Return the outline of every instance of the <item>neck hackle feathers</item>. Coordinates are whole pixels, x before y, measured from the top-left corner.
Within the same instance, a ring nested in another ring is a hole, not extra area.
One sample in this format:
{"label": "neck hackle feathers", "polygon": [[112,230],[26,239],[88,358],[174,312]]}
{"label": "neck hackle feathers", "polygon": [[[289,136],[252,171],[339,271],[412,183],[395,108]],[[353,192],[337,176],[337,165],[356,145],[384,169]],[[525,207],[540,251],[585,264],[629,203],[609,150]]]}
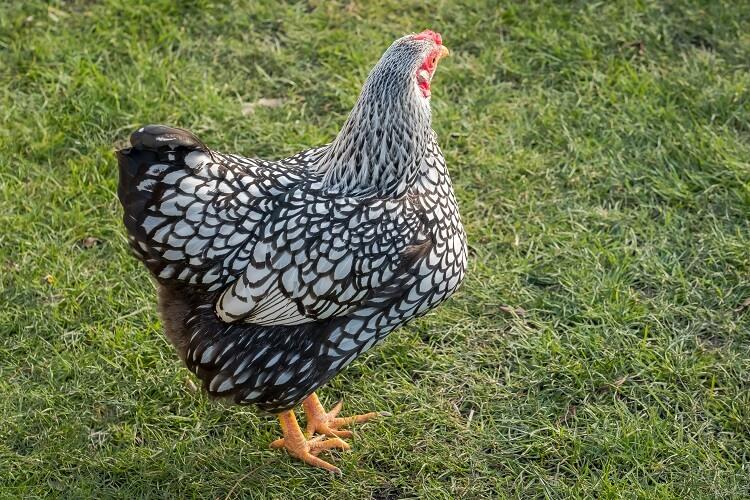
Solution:
{"label": "neck hackle feathers", "polygon": [[[416,178],[426,146],[432,138],[429,96],[421,88],[420,74],[437,49],[442,55],[448,51],[442,47],[442,37],[437,33],[428,30],[418,34],[406,36],[394,42],[371,71],[364,85],[360,95],[344,126],[317,163],[316,170],[324,174],[324,184],[329,191],[356,196],[373,195],[399,197],[405,194]],[[434,71],[434,62],[427,77],[431,78]]]}

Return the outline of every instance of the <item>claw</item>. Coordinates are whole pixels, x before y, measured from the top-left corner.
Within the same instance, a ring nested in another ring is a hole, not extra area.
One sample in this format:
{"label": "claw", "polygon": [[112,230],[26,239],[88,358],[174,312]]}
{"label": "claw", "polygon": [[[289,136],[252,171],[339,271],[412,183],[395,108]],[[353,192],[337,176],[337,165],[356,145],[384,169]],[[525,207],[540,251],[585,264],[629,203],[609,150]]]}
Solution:
{"label": "claw", "polygon": [[322,434],[333,437],[344,438],[348,438],[354,436],[351,431],[339,429],[341,427],[345,427],[355,423],[362,423],[381,416],[386,416],[384,413],[372,412],[365,414],[346,417],[337,417],[341,410],[343,405],[343,401],[338,401],[329,412],[326,412],[315,393],[313,393],[303,401],[303,408],[305,412],[307,420],[306,435],[309,437],[316,433]]}
{"label": "claw", "polygon": [[339,400],[334,406],[327,414],[328,416],[332,418],[337,416],[341,410],[343,406],[343,400]]}
{"label": "claw", "polygon": [[347,443],[338,437],[327,439],[325,435],[317,436],[311,439],[307,439],[299,427],[294,413],[291,410],[278,415],[284,436],[285,437],[277,439],[270,443],[271,448],[284,448],[291,455],[310,465],[322,468],[337,474],[341,474],[341,470],[329,463],[317,457],[322,451],[333,449],[338,449],[347,450],[351,448]]}
{"label": "claw", "polygon": [[294,413],[290,410],[280,414],[279,419],[284,437],[277,439],[270,443],[270,447],[276,449],[283,448],[291,455],[310,465],[322,468],[340,475],[342,470],[317,457],[322,451],[333,449],[350,450],[350,445],[341,439],[354,436],[352,432],[348,430],[338,429],[356,423],[361,423],[381,416],[390,416],[389,412],[372,412],[365,414],[346,417],[337,417],[341,410],[343,405],[342,401],[337,402],[329,412],[325,411],[317,396],[313,393],[303,401],[303,406],[307,419],[307,425],[305,434],[300,428]]}

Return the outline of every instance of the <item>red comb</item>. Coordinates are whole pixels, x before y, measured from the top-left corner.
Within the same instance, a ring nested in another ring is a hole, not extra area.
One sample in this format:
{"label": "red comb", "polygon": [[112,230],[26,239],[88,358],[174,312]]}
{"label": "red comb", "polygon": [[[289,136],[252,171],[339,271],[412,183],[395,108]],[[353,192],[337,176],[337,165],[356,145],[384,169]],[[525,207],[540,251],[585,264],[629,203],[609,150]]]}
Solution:
{"label": "red comb", "polygon": [[429,30],[425,30],[418,34],[413,35],[413,39],[417,40],[432,39],[437,45],[442,45],[442,38],[440,34]]}

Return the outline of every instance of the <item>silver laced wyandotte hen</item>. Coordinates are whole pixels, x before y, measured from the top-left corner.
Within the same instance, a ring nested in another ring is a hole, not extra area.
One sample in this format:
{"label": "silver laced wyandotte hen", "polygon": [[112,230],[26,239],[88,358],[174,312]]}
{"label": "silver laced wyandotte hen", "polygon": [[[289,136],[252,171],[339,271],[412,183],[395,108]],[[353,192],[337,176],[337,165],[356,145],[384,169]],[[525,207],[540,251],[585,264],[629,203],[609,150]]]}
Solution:
{"label": "silver laced wyandotte hen", "polygon": [[[159,310],[167,335],[185,364],[200,378],[210,396],[231,398],[238,404],[253,404],[278,416],[284,437],[270,443],[307,463],[335,472],[340,470],[317,456],[324,449],[349,447],[343,439],[352,435],[341,427],[375,418],[378,412],[338,419],[340,404],[326,413],[314,391],[399,327],[434,308],[454,293],[465,275],[467,255],[466,240],[449,175],[431,123],[430,86],[439,60],[448,53],[439,34],[428,30],[396,39],[372,70],[344,126],[332,142],[280,160],[261,160],[213,151],[187,130],[149,124],[131,134],[131,147],[117,151],[120,173],[118,193],[132,250],[158,281]],[[307,422],[306,433],[301,430],[292,409],[302,402]]]}

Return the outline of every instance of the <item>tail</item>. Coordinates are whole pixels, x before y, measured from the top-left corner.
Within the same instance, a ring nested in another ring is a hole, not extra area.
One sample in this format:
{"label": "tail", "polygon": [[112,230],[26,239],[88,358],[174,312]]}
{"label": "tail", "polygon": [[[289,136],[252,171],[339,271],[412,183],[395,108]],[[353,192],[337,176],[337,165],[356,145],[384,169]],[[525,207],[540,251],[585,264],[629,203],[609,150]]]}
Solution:
{"label": "tail", "polygon": [[179,154],[182,158],[191,151],[203,151],[212,157],[209,149],[193,134],[187,130],[160,125],[147,125],[132,133],[130,137],[131,147],[116,151],[119,167],[118,197],[124,209],[124,222],[129,231],[133,232],[138,229],[133,225],[137,223],[139,213],[143,213],[147,205],[153,198],[153,194],[138,187],[151,166],[162,162],[175,163]]}
{"label": "tail", "polygon": [[246,177],[242,171],[229,171],[201,141],[189,131],[160,125],[148,125],[133,133],[130,138],[131,147],[116,152],[119,164],[118,196],[124,211],[123,218],[133,251],[159,281],[166,284],[178,282],[214,290],[226,282],[233,270],[224,263],[229,250],[237,250],[235,256],[242,253],[240,246],[250,234],[233,238],[234,248],[230,248],[220,237],[229,233],[227,225],[231,225],[232,234],[237,233],[237,215],[244,211],[236,195],[245,189],[240,181]]}

